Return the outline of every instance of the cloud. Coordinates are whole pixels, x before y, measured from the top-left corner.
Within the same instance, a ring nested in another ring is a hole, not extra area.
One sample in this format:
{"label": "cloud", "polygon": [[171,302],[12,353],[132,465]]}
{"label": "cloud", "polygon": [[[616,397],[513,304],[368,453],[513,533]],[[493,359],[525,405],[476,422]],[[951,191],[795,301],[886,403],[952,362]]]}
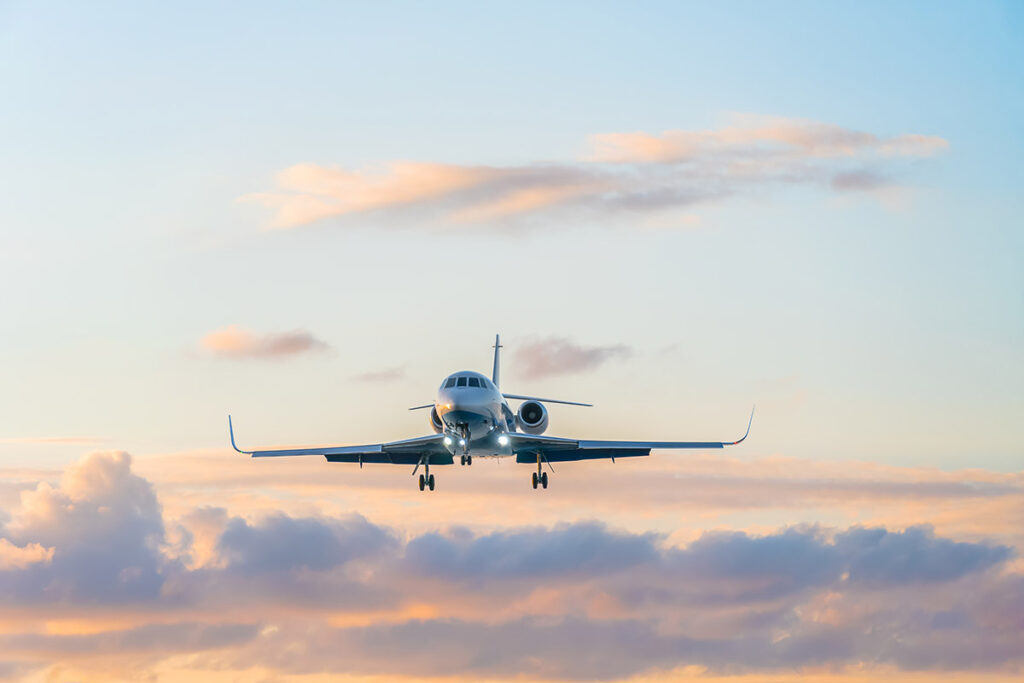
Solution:
{"label": "cloud", "polygon": [[[461,526],[411,533],[357,516],[302,516],[280,513],[248,518],[217,508],[198,508],[169,521],[149,482],[134,473],[127,453],[94,453],[68,469],[56,486],[44,483],[29,491],[0,532],[0,547],[27,548],[43,561],[7,563],[0,568],[0,620],[17,620],[18,630],[0,630],[0,647],[19,668],[114,657],[137,676],[185,655],[193,672],[263,669],[267,677],[309,674],[606,680],[695,666],[709,674],[784,672],[825,667],[833,671],[893,667],[898,671],[1020,670],[1024,576],[1009,568],[1016,549],[987,539],[959,540],[940,536],[930,528],[790,526],[760,534],[739,530],[713,530],[688,543],[674,545],[666,534],[629,532],[592,521],[480,531]],[[55,613],[84,625],[76,632],[52,628]]]}
{"label": "cloud", "polygon": [[301,568],[313,570],[328,570],[360,557],[372,555],[396,544],[392,535],[386,530],[371,524],[364,518],[356,516],[346,520],[295,519],[278,513],[254,525],[240,518],[231,519],[221,533],[218,544],[220,552],[227,561],[228,570],[237,569],[250,574],[285,571]]}
{"label": "cloud", "polygon": [[38,437],[16,437],[0,438],[0,444],[54,444],[77,445],[87,445],[99,443],[104,440],[96,437],[78,436],[40,436]]}
{"label": "cloud", "polygon": [[6,538],[0,538],[0,571],[11,569],[23,569],[33,564],[49,562],[53,555],[53,548],[46,548],[37,543],[30,543],[23,547],[16,545]]}
{"label": "cloud", "polygon": [[564,338],[548,338],[522,344],[517,348],[516,357],[520,370],[525,378],[534,378],[577,373],[595,369],[612,359],[628,357],[632,352],[629,346],[621,345],[613,345],[589,347],[578,345]]}
{"label": "cloud", "polygon": [[699,131],[671,130],[656,136],[641,132],[600,134],[592,137],[595,150],[590,159],[615,163],[668,163],[697,161],[713,156],[724,156],[736,161],[760,159],[811,158],[826,159],[858,157],[874,154],[885,156],[928,157],[948,148],[948,142],[936,136],[906,135],[884,138],[869,133],[842,128],[837,125],[805,120],[746,115],[734,117],[738,123],[720,129]]}
{"label": "cloud", "polygon": [[21,513],[5,528],[7,541],[23,548],[44,546],[49,561],[0,575],[0,595],[13,603],[62,600],[120,602],[158,595],[162,581],[163,557],[159,549],[164,533],[162,511],[150,484],[130,471],[130,455],[122,452],[102,452],[91,455],[66,470],[57,489],[43,482],[35,490],[22,492]]}
{"label": "cloud", "polygon": [[469,532],[444,535],[436,533],[427,533],[413,539],[406,545],[406,561],[416,569],[458,580],[471,581],[478,578],[542,580],[552,576],[586,576],[620,570],[656,558],[659,540],[654,534],[640,535],[615,532],[596,522],[585,522],[571,525],[561,525],[551,529],[521,529],[474,536]]}
{"label": "cloud", "polygon": [[901,532],[891,532],[884,529],[852,529],[837,536],[837,546],[853,558],[849,564],[849,581],[886,585],[930,581],[949,581],[1005,561],[1013,554],[1008,547],[955,542],[935,537],[933,531],[927,527],[914,527]]}
{"label": "cloud", "polygon": [[304,353],[328,350],[330,346],[306,331],[298,330],[288,332],[259,334],[244,329],[236,325],[231,325],[206,334],[201,341],[201,347],[218,357],[229,358],[251,358],[268,359],[292,356]]}
{"label": "cloud", "polygon": [[877,173],[869,171],[850,171],[838,173],[831,179],[831,185],[834,190],[841,191],[869,191],[889,187],[891,183],[887,178]]}
{"label": "cloud", "polygon": [[[657,134],[641,132],[597,134],[590,138],[591,152],[580,159],[513,166],[460,165],[402,160],[354,171],[335,165],[297,164],[276,175],[277,189],[243,196],[240,201],[260,204],[274,212],[271,228],[292,228],[327,219],[372,215],[388,223],[445,223],[458,225],[551,223],[567,220],[631,220],[638,215],[666,213],[776,186],[803,185],[839,190],[889,187],[891,176],[902,170],[900,160],[932,157],[949,147],[941,137],[910,134],[885,137],[832,124],[805,120],[746,115],[734,116],[731,124],[715,130],[672,130]],[[695,217],[688,213],[679,223],[691,224]]]}

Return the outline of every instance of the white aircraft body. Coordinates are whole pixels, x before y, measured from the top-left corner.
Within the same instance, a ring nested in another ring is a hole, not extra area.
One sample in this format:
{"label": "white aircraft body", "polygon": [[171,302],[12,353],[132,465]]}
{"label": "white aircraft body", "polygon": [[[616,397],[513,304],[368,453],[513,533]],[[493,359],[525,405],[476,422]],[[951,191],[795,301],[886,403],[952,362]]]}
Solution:
{"label": "white aircraft body", "polygon": [[[499,388],[500,337],[496,337],[492,378],[474,371],[459,371],[444,378],[433,403],[413,407],[409,410],[428,409],[434,435],[380,444],[243,451],[236,446],[230,415],[229,430],[232,447],[238,452],[255,457],[322,455],[330,462],[362,463],[381,463],[414,466],[413,477],[423,467],[418,481],[420,490],[435,488],[435,476],[429,472],[432,465],[454,465],[454,456],[459,455],[461,465],[471,465],[474,457],[515,457],[518,463],[536,464],[537,469],[532,475],[532,487],[548,488],[548,474],[542,466],[546,464],[553,473],[551,463],[595,459],[647,456],[652,449],[710,449],[739,444],[748,436],[753,416],[752,410],[746,433],[738,440],[730,442],[582,440],[544,436],[549,420],[545,402],[590,407],[590,404],[504,393]],[[509,408],[508,399],[522,401],[515,413]]]}

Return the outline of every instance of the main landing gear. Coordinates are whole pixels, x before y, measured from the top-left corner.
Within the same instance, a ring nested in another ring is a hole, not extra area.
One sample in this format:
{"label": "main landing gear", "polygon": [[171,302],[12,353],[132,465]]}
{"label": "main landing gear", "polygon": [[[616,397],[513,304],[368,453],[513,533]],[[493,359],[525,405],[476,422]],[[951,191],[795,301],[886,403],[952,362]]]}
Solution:
{"label": "main landing gear", "polygon": [[[417,470],[421,464],[424,466],[425,472],[419,475],[418,483],[420,492],[428,488],[430,491],[434,491],[435,487],[435,476],[429,472],[429,458],[423,457],[416,467]],[[417,474],[415,469],[414,469],[413,475]]]}
{"label": "main landing gear", "polygon": [[537,455],[537,472],[532,473],[532,485],[533,489],[537,489],[539,483],[545,490],[548,486],[548,473],[542,471],[542,457],[539,452]]}

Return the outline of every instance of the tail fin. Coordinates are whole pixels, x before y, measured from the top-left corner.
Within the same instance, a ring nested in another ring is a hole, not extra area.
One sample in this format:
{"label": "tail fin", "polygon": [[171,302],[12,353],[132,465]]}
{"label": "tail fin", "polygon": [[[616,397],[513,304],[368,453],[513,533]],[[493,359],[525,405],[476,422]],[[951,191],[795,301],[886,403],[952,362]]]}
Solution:
{"label": "tail fin", "polygon": [[500,341],[500,334],[496,335],[494,350],[494,360],[493,365],[492,380],[495,386],[499,386],[500,362],[500,348],[502,348]]}

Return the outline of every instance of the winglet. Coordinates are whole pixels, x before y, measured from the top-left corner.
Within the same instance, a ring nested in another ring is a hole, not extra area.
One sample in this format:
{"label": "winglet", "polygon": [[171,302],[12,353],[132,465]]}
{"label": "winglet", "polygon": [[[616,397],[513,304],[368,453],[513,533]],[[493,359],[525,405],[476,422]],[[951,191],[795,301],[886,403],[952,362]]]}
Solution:
{"label": "winglet", "polygon": [[250,455],[253,453],[244,451],[243,451],[237,447],[234,437],[231,417],[229,414],[228,418],[229,422],[229,432],[231,444],[234,449],[241,454]]}
{"label": "winglet", "polygon": [[752,409],[749,421],[748,422],[748,426],[744,435],[737,441],[725,444],[723,445],[736,445],[740,443],[746,439],[749,433],[751,427],[755,409],[756,409],[756,404]]}

